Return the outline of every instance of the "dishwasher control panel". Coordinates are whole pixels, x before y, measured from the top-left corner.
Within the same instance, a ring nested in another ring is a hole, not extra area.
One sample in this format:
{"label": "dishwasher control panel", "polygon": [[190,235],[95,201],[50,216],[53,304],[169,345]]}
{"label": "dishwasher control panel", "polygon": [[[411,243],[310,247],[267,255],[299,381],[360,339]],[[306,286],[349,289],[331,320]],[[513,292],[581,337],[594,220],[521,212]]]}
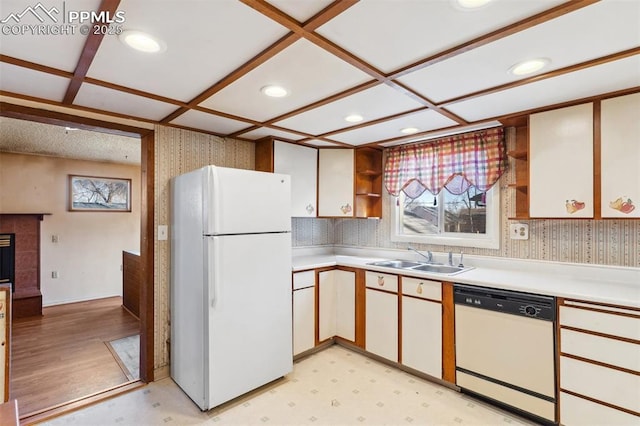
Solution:
{"label": "dishwasher control panel", "polygon": [[538,319],[551,321],[555,320],[555,297],[503,290],[480,287],[459,285],[454,285],[454,303],[488,310],[523,316]]}

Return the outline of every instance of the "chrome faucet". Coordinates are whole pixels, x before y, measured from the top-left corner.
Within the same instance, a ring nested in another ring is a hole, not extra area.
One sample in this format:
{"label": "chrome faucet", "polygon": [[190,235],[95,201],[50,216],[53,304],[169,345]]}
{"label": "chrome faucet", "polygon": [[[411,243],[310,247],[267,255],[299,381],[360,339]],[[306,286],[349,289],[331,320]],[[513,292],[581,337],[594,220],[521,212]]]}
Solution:
{"label": "chrome faucet", "polygon": [[449,266],[453,266],[453,256],[452,252],[448,252],[448,264]]}
{"label": "chrome faucet", "polygon": [[460,256],[460,262],[458,266],[459,268],[463,268],[464,267],[463,262],[463,254],[464,254],[462,250],[461,249]]}
{"label": "chrome faucet", "polygon": [[431,251],[427,251],[427,255],[425,255],[416,249],[412,247],[409,246],[407,249],[415,252],[419,255],[427,259],[428,262],[431,263],[433,262],[433,255]]}

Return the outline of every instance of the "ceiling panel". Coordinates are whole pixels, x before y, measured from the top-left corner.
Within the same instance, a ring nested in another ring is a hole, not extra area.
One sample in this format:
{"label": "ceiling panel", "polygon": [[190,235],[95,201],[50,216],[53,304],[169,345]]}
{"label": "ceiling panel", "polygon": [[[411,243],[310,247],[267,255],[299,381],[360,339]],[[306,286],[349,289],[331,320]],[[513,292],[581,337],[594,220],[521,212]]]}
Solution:
{"label": "ceiling panel", "polygon": [[354,125],[345,121],[345,117],[351,114],[360,114],[363,118],[363,123],[417,108],[423,107],[423,105],[387,85],[379,85],[350,96],[275,123],[280,126],[317,135]]}
{"label": "ceiling panel", "polygon": [[564,2],[560,0],[497,0],[482,8],[472,11],[460,10],[453,1],[408,1],[368,0],[359,2],[334,19],[317,29],[319,33],[384,72],[389,72],[475,38],[485,33],[508,25]]}
{"label": "ceiling panel", "polygon": [[331,143],[326,141],[314,139],[307,141],[305,141],[305,144],[307,144],[319,147],[335,147],[340,146],[342,145]]}
{"label": "ceiling panel", "polygon": [[419,136],[415,138],[410,138],[400,141],[379,144],[382,146],[387,147],[404,144],[420,142],[431,140],[444,137],[463,133],[476,131],[496,127],[503,126],[499,121],[488,121],[482,123],[458,127],[451,129],[430,132],[428,136]]}
{"label": "ceiling panel", "polygon": [[[97,9],[100,4],[100,0],[70,0],[42,3],[26,0],[2,0],[0,10],[0,21],[2,21],[2,31],[0,31],[0,44],[2,48],[2,54],[70,72],[74,72],[87,36],[80,34],[79,24],[68,22],[68,15],[70,11],[88,10]],[[17,16],[27,11],[22,17]],[[11,14],[16,16],[12,19]]]}
{"label": "ceiling panel", "polygon": [[265,137],[269,136],[273,136],[277,138],[282,138],[292,140],[300,140],[305,137],[294,133],[279,130],[263,127],[242,134],[241,133],[240,137],[248,139],[255,140]]}
{"label": "ceiling panel", "polygon": [[140,164],[141,152],[141,146],[140,139],[111,134],[80,130],[68,130],[64,127],[15,119],[0,116],[0,151],[46,155],[84,160],[112,162],[130,164]]}
{"label": "ceiling panel", "polygon": [[[435,102],[440,102],[466,94],[518,80],[521,78],[508,73],[509,67],[523,60],[542,57],[549,58],[552,63],[541,72],[550,71],[629,49],[640,45],[640,1],[608,1],[595,4],[476,49],[470,51],[398,79],[403,83]],[[591,22],[599,22],[598,30],[594,31]]]}
{"label": "ceiling panel", "polygon": [[214,115],[195,110],[191,110],[171,121],[171,123],[197,129],[201,129],[216,133],[225,134],[233,133],[242,129],[247,128],[251,124],[240,121]]}
{"label": "ceiling panel", "polygon": [[404,117],[361,128],[329,136],[331,139],[356,145],[367,144],[375,141],[404,136],[400,130],[407,127],[413,127],[417,128],[419,132],[427,131],[438,128],[452,126],[457,123],[447,118],[432,110],[427,110]]}
{"label": "ceiling panel", "polygon": [[472,121],[495,117],[569,101],[616,91],[631,87],[640,86],[640,54],[632,57],[544,80],[504,91],[472,99],[447,106],[448,109],[466,119]]}
{"label": "ceiling panel", "polygon": [[[202,106],[215,110],[219,110],[259,121],[265,121],[318,100],[340,92],[350,87],[371,80],[368,75],[306,40],[300,40],[252,71],[203,102]],[[260,92],[261,87],[272,84],[283,86],[289,91],[289,95],[281,98],[269,98]]]}
{"label": "ceiling panel", "polygon": [[63,99],[69,84],[69,79],[5,63],[0,63],[0,90],[26,95],[59,102]]}
{"label": "ceiling panel", "polygon": [[126,21],[122,28],[148,32],[166,43],[166,51],[156,54],[138,52],[121,43],[117,36],[106,36],[88,72],[88,76],[116,83],[120,85],[184,101],[189,101],[266,48],[288,32],[285,28],[236,0],[226,0],[187,2],[167,1],[149,11],[149,3],[132,0],[122,0],[120,9],[126,11]]}
{"label": "ceiling panel", "polygon": [[295,19],[301,23],[305,22],[329,5],[334,1],[332,0],[315,0],[311,1],[291,0],[268,0],[268,2]]}
{"label": "ceiling panel", "polygon": [[177,106],[142,97],[119,91],[114,90],[91,84],[85,83],[81,87],[75,99],[74,104],[97,109],[128,115],[159,121],[160,120],[175,110]]}

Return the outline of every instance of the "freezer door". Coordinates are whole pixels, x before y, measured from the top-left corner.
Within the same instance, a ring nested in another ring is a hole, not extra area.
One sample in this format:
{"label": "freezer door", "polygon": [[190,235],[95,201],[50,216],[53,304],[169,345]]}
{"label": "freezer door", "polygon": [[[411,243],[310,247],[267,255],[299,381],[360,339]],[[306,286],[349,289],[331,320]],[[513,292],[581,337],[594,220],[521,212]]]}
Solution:
{"label": "freezer door", "polygon": [[292,326],[291,237],[289,233],[242,235],[208,237],[207,246],[209,263],[208,272],[209,297],[208,342],[208,388],[205,392],[208,396],[208,408],[212,408],[283,376],[292,370]]}
{"label": "freezer door", "polygon": [[291,187],[290,176],[286,175],[238,169],[210,166],[205,169],[205,188],[208,188],[204,207],[206,220],[205,235],[219,235],[291,231]]}

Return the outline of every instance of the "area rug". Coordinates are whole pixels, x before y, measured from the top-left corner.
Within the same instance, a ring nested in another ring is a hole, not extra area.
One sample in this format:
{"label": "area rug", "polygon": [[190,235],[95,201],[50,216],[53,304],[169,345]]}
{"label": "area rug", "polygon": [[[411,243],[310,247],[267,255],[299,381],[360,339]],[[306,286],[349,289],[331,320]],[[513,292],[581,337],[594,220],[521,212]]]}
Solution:
{"label": "area rug", "polygon": [[139,359],[140,343],[139,334],[130,336],[104,343],[113,355],[115,359],[129,380],[139,380]]}

